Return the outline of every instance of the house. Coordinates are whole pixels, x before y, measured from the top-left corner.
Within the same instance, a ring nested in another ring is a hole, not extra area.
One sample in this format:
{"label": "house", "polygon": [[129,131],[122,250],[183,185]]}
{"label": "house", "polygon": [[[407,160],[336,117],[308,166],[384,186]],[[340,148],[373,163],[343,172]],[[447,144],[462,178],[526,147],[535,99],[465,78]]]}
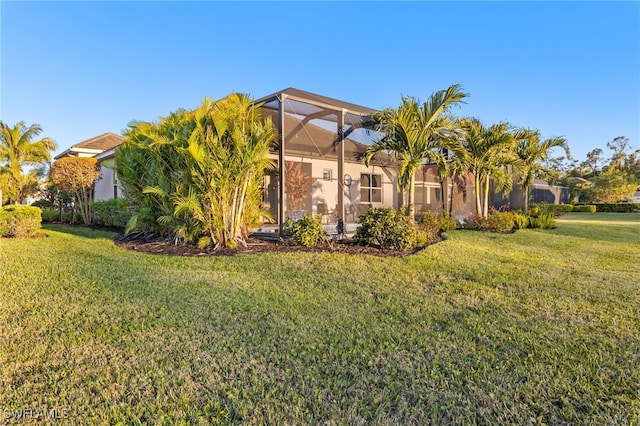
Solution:
{"label": "house", "polygon": [[116,178],[114,168],[115,149],[123,142],[123,138],[116,134],[108,132],[73,145],[71,147],[55,157],[56,160],[65,157],[91,157],[96,158],[100,167],[100,176],[94,186],[94,200],[98,201],[122,197],[121,191]]}
{"label": "house", "polygon": [[[384,153],[378,154],[367,167],[361,160],[367,147],[381,137],[380,133],[364,127],[365,120],[376,110],[293,88],[288,88],[255,100],[262,105],[263,115],[271,118],[279,131],[279,141],[271,148],[269,156],[277,167],[265,171],[263,183],[263,204],[275,223],[265,223],[258,232],[281,232],[287,220],[299,218],[306,214],[321,215],[326,226],[335,228],[341,220],[349,231],[355,229],[359,217],[370,208],[385,206],[398,208],[406,203],[398,187],[398,169],[394,157]],[[457,217],[466,217],[475,212],[474,181],[470,174],[440,181],[436,164],[424,164],[415,173],[415,211],[446,211]],[[113,168],[116,148],[123,142],[123,138],[112,133],[107,133],[74,145],[55,159],[73,155],[95,157],[101,165],[101,178],[95,184],[95,200],[118,198],[121,194]],[[567,202],[568,189],[549,185],[541,181],[535,181],[531,193],[536,201]],[[517,187],[508,200],[496,195],[491,201],[497,206],[508,203],[515,207],[522,204],[522,191]]]}

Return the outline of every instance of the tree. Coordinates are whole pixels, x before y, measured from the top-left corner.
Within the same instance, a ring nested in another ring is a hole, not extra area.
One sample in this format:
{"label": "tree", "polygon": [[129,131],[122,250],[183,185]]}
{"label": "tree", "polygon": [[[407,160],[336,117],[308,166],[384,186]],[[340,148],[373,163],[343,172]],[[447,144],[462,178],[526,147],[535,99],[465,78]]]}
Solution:
{"label": "tree", "polygon": [[592,176],[596,176],[598,172],[598,164],[602,161],[602,157],[603,149],[597,148],[587,153],[587,157],[585,162],[587,166],[591,169]]}
{"label": "tree", "polygon": [[451,215],[453,207],[453,196],[454,192],[449,196],[447,188],[447,179],[452,179],[453,183],[459,186],[464,183],[463,176],[468,170],[467,154],[466,149],[462,143],[461,135],[455,134],[450,142],[456,145],[455,149],[443,151],[442,155],[435,158],[438,169],[438,179],[440,182],[440,187],[443,210],[443,214]]}
{"label": "tree", "polygon": [[488,214],[488,207],[490,179],[495,179],[498,188],[505,192],[509,192],[512,185],[511,178],[506,171],[505,167],[516,162],[516,157],[514,151],[516,142],[510,126],[506,123],[499,123],[486,128],[478,118],[463,118],[457,122],[464,134],[464,142],[467,152],[468,169],[474,176],[477,214],[486,218]]}
{"label": "tree", "polygon": [[270,146],[277,136],[272,120],[263,118],[260,112],[261,105],[255,104],[245,95],[234,93],[215,103],[207,99],[194,111],[181,110],[161,119],[158,123],[134,123],[125,135],[125,141],[116,151],[116,169],[125,193],[136,212],[129,227],[173,235],[176,241],[197,241],[200,248],[211,245],[233,247],[244,242],[250,228],[255,225],[265,213],[261,208],[261,184],[265,168],[273,166],[268,156]]}
{"label": "tree", "polygon": [[521,129],[516,131],[513,135],[517,142],[515,151],[517,158],[515,166],[519,173],[519,177],[518,182],[522,187],[524,195],[524,212],[528,214],[528,204],[530,191],[530,187],[538,174],[544,170],[541,162],[547,159],[550,150],[555,147],[562,147],[569,156],[569,150],[565,139],[560,137],[546,139],[543,141],[540,140],[540,135],[539,130]]}
{"label": "tree", "polygon": [[[42,133],[42,129],[37,123],[27,127],[24,122],[18,122],[13,128],[0,120],[0,175],[6,176],[3,180],[5,191],[9,192],[13,200],[17,203],[37,190],[37,180],[39,173],[37,167],[45,164],[51,160],[51,152],[57,148],[54,141],[48,138],[35,139]],[[35,169],[25,173],[24,167],[30,167]],[[0,205],[3,197],[0,193]]]}
{"label": "tree", "polygon": [[401,104],[398,108],[386,108],[382,111],[373,114],[372,119],[374,129],[382,132],[383,137],[366,149],[364,156],[364,163],[368,166],[375,155],[382,151],[388,151],[395,155],[399,162],[399,188],[404,191],[408,190],[408,210],[410,222],[413,223],[415,214],[414,198],[415,190],[414,183],[416,171],[425,160],[435,162],[442,154],[442,150],[455,150],[460,146],[450,133],[454,126],[453,121],[445,116],[452,106],[461,104],[468,94],[463,92],[460,85],[451,85],[448,89],[434,92],[426,102],[422,103],[414,97],[402,97]]}
{"label": "tree", "polygon": [[637,189],[639,184],[635,177],[614,167],[609,167],[593,180],[593,196],[597,201],[604,202],[611,202],[626,201],[631,198]]}
{"label": "tree", "polygon": [[624,168],[627,157],[627,151],[630,149],[629,140],[626,136],[619,136],[615,138],[614,137],[613,141],[607,143],[607,147],[613,151],[613,153],[610,162],[611,166],[621,170]]}
{"label": "tree", "polygon": [[93,185],[100,174],[98,164],[96,158],[72,157],[64,157],[54,162],[50,172],[50,179],[58,188],[71,194],[80,210],[85,225],[90,225],[92,221],[92,213],[91,204],[93,197]]}

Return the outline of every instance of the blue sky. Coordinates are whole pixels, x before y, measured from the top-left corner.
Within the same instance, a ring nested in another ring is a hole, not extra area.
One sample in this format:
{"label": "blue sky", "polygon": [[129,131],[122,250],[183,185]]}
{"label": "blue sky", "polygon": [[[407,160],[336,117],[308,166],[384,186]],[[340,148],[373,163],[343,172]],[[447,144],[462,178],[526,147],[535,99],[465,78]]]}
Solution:
{"label": "blue sky", "polygon": [[195,108],[205,96],[216,99],[236,90],[258,98],[290,86],[377,109],[399,105],[401,93],[425,99],[433,92],[459,82],[470,95],[467,104],[453,112],[461,116],[476,116],[489,125],[503,120],[519,126],[539,129],[544,137],[565,136],[575,157],[582,161],[588,151],[600,147],[608,154],[605,144],[621,134],[629,137],[632,147],[640,149],[640,2],[237,2],[0,2],[1,25],[1,120],[12,125],[19,121],[41,124],[45,134],[59,143],[58,153],[75,143],[106,132],[121,133],[131,120],[153,120],[179,108]]}

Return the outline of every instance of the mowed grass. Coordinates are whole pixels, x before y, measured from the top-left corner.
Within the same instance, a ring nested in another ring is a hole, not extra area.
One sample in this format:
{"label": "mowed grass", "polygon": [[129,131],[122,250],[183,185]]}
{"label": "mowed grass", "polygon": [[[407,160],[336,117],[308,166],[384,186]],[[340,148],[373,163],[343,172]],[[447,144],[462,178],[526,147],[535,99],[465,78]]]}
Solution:
{"label": "mowed grass", "polygon": [[6,410],[61,410],[69,424],[518,424],[640,424],[640,214],[578,214],[562,216],[553,230],[523,230],[506,236],[469,231],[449,232],[445,241],[410,257],[382,259],[377,257],[306,253],[248,255],[218,258],[153,256],[122,250],[111,242],[113,234],[63,226],[47,227],[48,238],[0,240],[0,406],[3,421],[24,424],[37,419],[11,419]]}

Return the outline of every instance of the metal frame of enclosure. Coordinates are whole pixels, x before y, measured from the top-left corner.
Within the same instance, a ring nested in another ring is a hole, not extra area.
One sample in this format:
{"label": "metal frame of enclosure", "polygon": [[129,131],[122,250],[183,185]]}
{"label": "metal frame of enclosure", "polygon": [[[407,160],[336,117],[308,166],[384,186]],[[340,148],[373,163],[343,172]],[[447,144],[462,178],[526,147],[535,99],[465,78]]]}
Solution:
{"label": "metal frame of enclosure", "polygon": [[[356,180],[362,179],[361,170],[375,169],[376,177],[386,173],[386,177],[377,179],[396,185],[395,177],[388,167],[392,164],[389,155],[379,155],[368,169],[362,164],[362,156],[367,146],[379,138],[379,133],[364,128],[364,120],[373,113],[373,109],[291,88],[257,99],[256,104],[261,104],[264,116],[271,117],[279,132],[279,140],[270,153],[277,161],[277,169],[265,173],[265,203],[276,220],[281,234],[288,218],[296,218],[306,213],[327,215],[327,225],[334,225],[340,220],[344,223],[352,223],[357,220],[354,210],[356,204],[361,204],[360,192],[353,196],[352,188],[364,191]],[[393,205],[397,200],[397,191],[390,185],[388,191],[391,202],[386,204]],[[364,182],[368,187],[361,186],[370,191],[372,182]]]}

